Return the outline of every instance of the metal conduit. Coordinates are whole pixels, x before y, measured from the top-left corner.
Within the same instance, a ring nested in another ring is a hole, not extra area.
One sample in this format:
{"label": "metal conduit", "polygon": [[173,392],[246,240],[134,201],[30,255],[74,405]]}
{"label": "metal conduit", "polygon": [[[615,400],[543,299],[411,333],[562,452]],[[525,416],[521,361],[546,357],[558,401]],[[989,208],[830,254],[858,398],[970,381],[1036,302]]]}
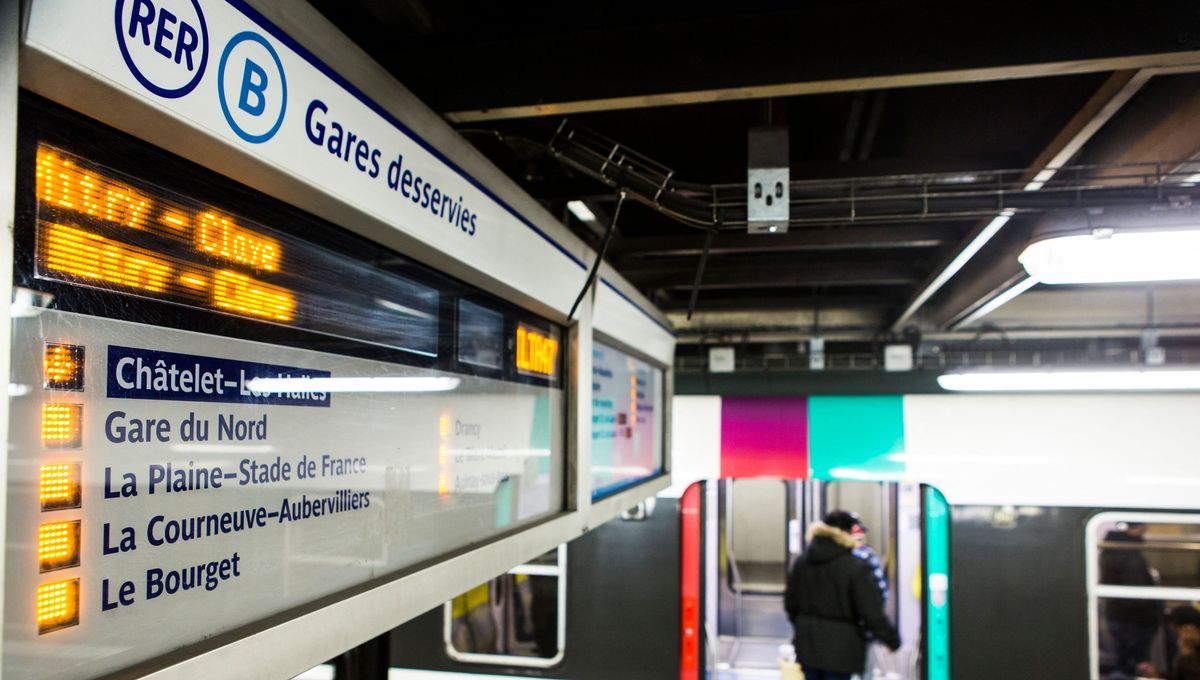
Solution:
{"label": "metal conduit", "polygon": [[[1050,169],[1055,174],[1036,190],[1026,190],[1028,168],[791,181],[790,186],[791,225],[905,222],[917,220],[945,220],[994,216],[1004,210],[1015,214],[1064,209],[1154,204],[1189,205],[1200,200],[1194,161],[1160,161],[1140,163],[1064,166]],[[629,197],[684,224],[698,228],[744,229],[746,222],[746,184],[707,185],[682,181],[671,169],[623,145],[563,119],[547,148],[559,161],[614,188],[628,191]]]}

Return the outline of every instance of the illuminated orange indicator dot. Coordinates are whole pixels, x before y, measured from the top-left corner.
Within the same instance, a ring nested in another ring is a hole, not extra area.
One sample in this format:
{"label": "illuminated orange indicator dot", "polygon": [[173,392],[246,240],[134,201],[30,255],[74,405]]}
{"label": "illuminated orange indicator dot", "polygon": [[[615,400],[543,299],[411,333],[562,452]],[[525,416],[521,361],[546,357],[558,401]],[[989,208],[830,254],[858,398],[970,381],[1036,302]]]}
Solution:
{"label": "illuminated orange indicator dot", "polygon": [[36,597],[36,616],[39,635],[79,624],[79,578],[63,581],[38,585]]}
{"label": "illuminated orange indicator dot", "polygon": [[439,435],[442,440],[438,451],[438,464],[440,469],[437,483],[439,496],[445,496],[450,494],[450,477],[448,470],[450,463],[448,450],[446,442],[451,433],[451,417],[444,415],[439,417],[438,425]]}
{"label": "illuminated orange indicator dot", "polygon": [[278,321],[291,321],[294,315],[295,305],[294,296],[285,289],[257,281],[249,276],[228,270],[220,270],[214,275],[212,289],[212,303],[216,308],[232,312]]}
{"label": "illuminated orange indicator dot", "polygon": [[59,273],[87,281],[105,283],[152,292],[165,292],[172,273],[171,264],[147,250],[126,245],[84,230],[56,223],[42,223],[43,233],[39,250],[40,264]]}
{"label": "illuminated orange indicator dot", "polygon": [[39,571],[44,572],[79,566],[80,548],[80,520],[43,524],[39,527],[38,544]]}
{"label": "illuminated orange indicator dot", "polygon": [[49,448],[76,448],[80,446],[81,436],[82,404],[67,404],[45,403],[42,409],[42,441]]}
{"label": "illuminated orange indicator dot", "polygon": [[81,501],[80,468],[79,464],[53,464],[40,466],[39,500],[42,512],[80,507]]}
{"label": "illuminated orange indicator dot", "polygon": [[45,347],[44,360],[44,386],[48,389],[81,391],[83,386],[84,348],[80,346],[54,343],[47,343]]}

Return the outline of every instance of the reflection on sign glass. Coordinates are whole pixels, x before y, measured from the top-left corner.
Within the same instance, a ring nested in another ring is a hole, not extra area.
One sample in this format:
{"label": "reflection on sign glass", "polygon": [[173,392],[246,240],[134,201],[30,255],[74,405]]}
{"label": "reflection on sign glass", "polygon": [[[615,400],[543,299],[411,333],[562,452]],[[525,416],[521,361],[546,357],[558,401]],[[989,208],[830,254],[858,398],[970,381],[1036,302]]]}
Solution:
{"label": "reflection on sign glass", "polygon": [[36,189],[38,215],[36,273],[40,278],[88,286],[351,338],[429,356],[437,356],[438,291],[413,281],[379,270],[170,191],[119,174],[71,154],[41,144],[37,152]]}
{"label": "reflection on sign glass", "polygon": [[460,362],[495,369],[503,368],[503,315],[465,300],[459,302],[458,341],[458,358]]}

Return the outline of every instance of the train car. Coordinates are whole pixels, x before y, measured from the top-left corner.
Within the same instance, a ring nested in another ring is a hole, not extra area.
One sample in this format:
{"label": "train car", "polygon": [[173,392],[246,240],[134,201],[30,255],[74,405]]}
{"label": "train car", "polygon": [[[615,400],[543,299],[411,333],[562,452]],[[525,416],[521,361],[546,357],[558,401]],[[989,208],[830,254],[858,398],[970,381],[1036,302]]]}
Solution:
{"label": "train car", "polygon": [[[1200,475],[1194,451],[1198,396],[1178,393],[1022,394],[940,394],[750,396],[743,393],[726,396],[684,396],[676,399],[675,443],[676,481],[755,474],[745,462],[780,454],[780,439],[760,435],[785,413],[805,425],[786,445],[810,479],[839,484],[867,481],[930,484],[944,494],[948,516],[944,593],[948,624],[940,634],[930,624],[942,618],[927,611],[926,644],[940,645],[949,655],[945,677],[974,678],[1048,677],[1117,677],[1131,610],[1141,611],[1148,658],[1161,670],[1175,652],[1170,613],[1190,609],[1200,600],[1200,545],[1195,540],[1200,507],[1195,491]],[[1132,578],[1116,566],[1134,560],[1155,578]],[[928,524],[934,517],[926,505],[927,539],[942,532]],[[925,553],[923,569],[933,573],[932,555]],[[926,658],[933,662],[938,652],[926,648]],[[949,636],[936,644],[932,635]]]}
{"label": "train car", "polygon": [[[204,0],[30,1],[0,8],[0,162],[15,182],[0,193],[1,244],[14,263],[0,294],[13,296],[0,353],[11,384],[0,421],[7,427],[4,469],[3,645],[0,673],[13,680],[100,677],[289,677],[363,643],[476,584],[578,536],[669,484],[667,445],[674,338],[661,314],[557,221],[305,3]],[[594,421],[611,423],[612,438],[597,445],[588,435]]]}

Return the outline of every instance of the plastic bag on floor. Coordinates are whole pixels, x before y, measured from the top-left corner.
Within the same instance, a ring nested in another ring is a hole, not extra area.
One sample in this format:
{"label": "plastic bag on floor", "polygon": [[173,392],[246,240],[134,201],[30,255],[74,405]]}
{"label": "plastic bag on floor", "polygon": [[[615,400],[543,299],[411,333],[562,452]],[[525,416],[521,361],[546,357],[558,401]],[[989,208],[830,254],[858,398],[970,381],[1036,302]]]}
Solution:
{"label": "plastic bag on floor", "polygon": [[804,675],[799,664],[795,660],[794,647],[790,644],[785,644],[779,646],[779,664],[781,675],[781,680],[804,680]]}
{"label": "plastic bag on floor", "polygon": [[780,661],[781,680],[804,680],[804,674],[799,664],[795,662]]}

